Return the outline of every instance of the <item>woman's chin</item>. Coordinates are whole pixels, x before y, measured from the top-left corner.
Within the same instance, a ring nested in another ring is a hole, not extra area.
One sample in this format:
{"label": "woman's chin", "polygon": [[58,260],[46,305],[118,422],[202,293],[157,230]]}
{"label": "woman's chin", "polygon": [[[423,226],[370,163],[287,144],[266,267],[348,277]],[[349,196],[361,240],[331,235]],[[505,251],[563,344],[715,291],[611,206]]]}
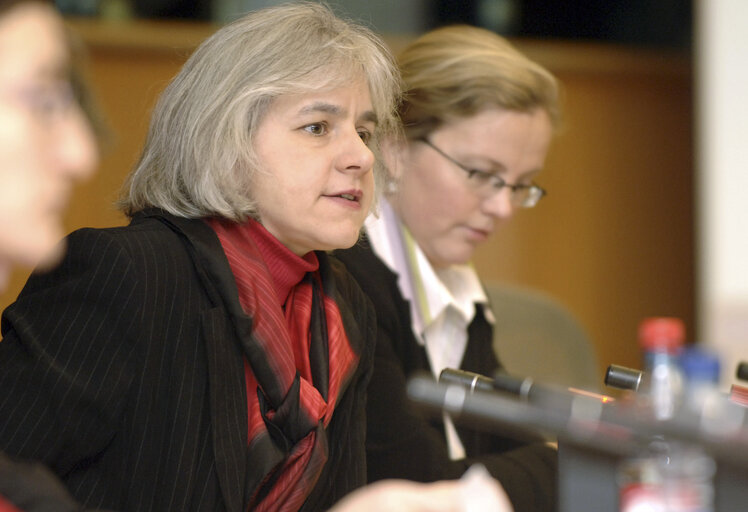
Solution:
{"label": "woman's chin", "polygon": [[62,259],[64,255],[66,247],[66,243],[64,239],[62,239],[50,247],[47,251],[43,252],[35,267],[41,270],[49,270],[58,264]]}
{"label": "woman's chin", "polygon": [[59,240],[55,243],[51,243],[31,246],[20,247],[16,245],[12,247],[6,246],[4,251],[0,252],[0,293],[4,292],[8,285],[14,267],[19,267],[27,270],[32,269],[36,269],[44,271],[51,269],[60,262],[65,252],[66,244],[64,240]]}
{"label": "woman's chin", "polygon": [[10,274],[11,267],[9,262],[0,259],[0,294],[6,289],[8,282]]}
{"label": "woman's chin", "polygon": [[5,245],[2,256],[3,260],[10,266],[18,265],[23,267],[44,270],[49,270],[60,262],[65,252],[66,244],[62,231],[57,229],[51,229],[46,232],[40,230],[32,232],[33,236],[17,237],[12,245]]}
{"label": "woman's chin", "polygon": [[325,246],[324,250],[331,251],[341,249],[347,249],[355,245],[359,241],[362,231],[359,225],[349,228],[341,229],[327,238],[323,243],[319,244]]}
{"label": "woman's chin", "polygon": [[431,264],[434,268],[446,268],[452,266],[456,266],[468,264],[472,261],[474,251],[470,250],[468,251],[451,251],[440,254],[429,256],[427,256]]}

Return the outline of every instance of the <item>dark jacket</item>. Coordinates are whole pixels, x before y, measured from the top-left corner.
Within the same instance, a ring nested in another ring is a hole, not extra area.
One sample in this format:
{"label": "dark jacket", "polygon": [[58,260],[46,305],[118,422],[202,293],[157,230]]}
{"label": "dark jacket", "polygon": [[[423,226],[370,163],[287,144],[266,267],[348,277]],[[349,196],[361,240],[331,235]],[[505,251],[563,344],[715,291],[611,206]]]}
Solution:
{"label": "dark jacket", "polygon": [[81,506],[72,498],[59,479],[42,464],[13,461],[0,452],[0,510],[7,510],[3,506],[3,502],[12,504],[16,509],[26,512],[82,512]]}
{"label": "dark jacket", "polygon": [[[374,303],[377,316],[377,344],[373,375],[369,387],[367,409],[367,462],[370,481],[388,478],[405,478],[424,482],[459,477],[472,463],[481,462],[501,482],[517,511],[527,512],[556,510],[556,481],[557,459],[555,450],[539,442],[518,441],[515,436],[497,434],[493,435],[456,425],[467,454],[467,460],[452,461],[449,457],[442,422],[428,418],[409,402],[406,393],[406,382],[411,375],[431,371],[424,347],[417,342],[412,330],[409,304],[398,290],[397,277],[372,251],[367,239],[363,238],[354,248],[334,253],[345,265]],[[469,338],[461,369],[491,376],[500,366],[492,345],[492,328],[479,305],[476,317],[469,327]]]}
{"label": "dark jacket", "polygon": [[[234,279],[216,234],[202,221],[176,218],[158,211],[137,215],[129,227],[78,230],[69,237],[67,254],[61,265],[50,273],[33,275],[15,303],[3,313],[0,351],[0,448],[10,455],[43,462],[61,478],[72,495],[88,508],[105,508],[121,511],[246,511],[249,498],[266,480],[268,461],[247,460],[247,403],[240,337],[251,336],[251,319],[234,319],[226,311],[239,309]],[[332,297],[339,306],[348,338],[363,340],[359,368],[342,395],[328,429],[329,459],[318,483],[302,510],[324,510],[365,481],[365,390],[371,370],[375,324],[371,305],[340,263],[320,252],[320,272],[336,284]],[[291,448],[278,437],[279,459]]]}

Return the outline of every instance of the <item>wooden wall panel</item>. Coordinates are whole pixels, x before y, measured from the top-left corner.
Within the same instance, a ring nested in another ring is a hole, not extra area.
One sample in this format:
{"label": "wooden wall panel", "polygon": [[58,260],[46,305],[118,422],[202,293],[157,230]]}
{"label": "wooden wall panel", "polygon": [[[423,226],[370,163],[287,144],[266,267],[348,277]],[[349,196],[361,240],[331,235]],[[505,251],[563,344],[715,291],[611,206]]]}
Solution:
{"label": "wooden wall panel", "polygon": [[536,287],[561,300],[579,317],[596,344],[601,372],[611,363],[640,367],[641,362],[636,340],[638,322],[645,316],[668,314],[684,318],[689,334],[694,332],[695,319],[694,278],[692,111],[690,72],[687,57],[640,50],[572,45],[559,45],[557,59],[551,46],[519,45],[556,74],[564,85],[565,127],[553,143],[545,169],[538,179],[550,192],[535,210],[522,211],[477,253],[476,265],[483,278]]}

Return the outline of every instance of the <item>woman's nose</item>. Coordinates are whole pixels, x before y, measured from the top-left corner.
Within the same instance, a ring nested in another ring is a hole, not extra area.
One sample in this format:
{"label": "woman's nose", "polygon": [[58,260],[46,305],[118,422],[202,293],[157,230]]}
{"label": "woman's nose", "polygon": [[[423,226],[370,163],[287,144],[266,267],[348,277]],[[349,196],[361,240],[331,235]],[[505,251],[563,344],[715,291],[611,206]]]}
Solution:
{"label": "woman's nose", "polygon": [[338,158],[338,168],[342,171],[351,173],[364,174],[372,169],[374,164],[375,158],[374,154],[367,144],[363,140],[358,132],[356,131],[352,134],[347,134],[341,149],[341,153]]}
{"label": "woman's nose", "polygon": [[481,209],[487,214],[500,219],[507,219],[512,217],[514,213],[515,207],[512,201],[512,190],[508,187],[503,187],[497,190],[491,195],[484,199],[481,205]]}
{"label": "woman's nose", "polygon": [[56,155],[59,172],[74,181],[81,181],[90,177],[95,171],[98,164],[98,148],[91,127],[81,109],[75,106],[67,117],[66,122],[60,124],[60,129],[58,130]]}

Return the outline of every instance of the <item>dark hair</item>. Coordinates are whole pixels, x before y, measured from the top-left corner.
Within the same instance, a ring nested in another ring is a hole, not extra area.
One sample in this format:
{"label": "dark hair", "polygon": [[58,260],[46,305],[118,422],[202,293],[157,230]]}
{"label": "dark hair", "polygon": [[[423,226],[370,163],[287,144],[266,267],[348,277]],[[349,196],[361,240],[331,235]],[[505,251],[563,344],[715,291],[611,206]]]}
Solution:
{"label": "dark hair", "polygon": [[20,4],[26,4],[30,3],[43,4],[52,6],[53,2],[46,0],[0,0],[0,16],[4,15],[8,11],[14,7]]}

